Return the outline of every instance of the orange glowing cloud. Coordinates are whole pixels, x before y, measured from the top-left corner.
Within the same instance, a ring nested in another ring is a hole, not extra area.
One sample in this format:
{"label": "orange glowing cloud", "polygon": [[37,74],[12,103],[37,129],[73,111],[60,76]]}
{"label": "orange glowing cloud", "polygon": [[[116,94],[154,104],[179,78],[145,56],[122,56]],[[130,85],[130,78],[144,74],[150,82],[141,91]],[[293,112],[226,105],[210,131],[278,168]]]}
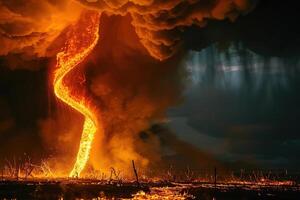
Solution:
{"label": "orange glowing cloud", "polygon": [[37,1],[33,0],[9,1],[0,0],[0,45],[5,48],[0,49],[0,55],[5,55],[9,53],[21,53],[32,56],[41,57],[55,55],[54,51],[58,52],[57,48],[53,51],[53,44],[61,33],[71,24],[78,20],[83,7],[113,14],[122,15],[130,14],[132,18],[132,23],[140,40],[151,56],[159,60],[163,60],[170,57],[180,49],[183,43],[181,37],[185,27],[192,26],[205,26],[209,20],[221,20],[228,19],[233,21],[240,15],[249,12],[255,5],[256,0],[195,0],[191,1],[173,0],[74,0],[53,0]]}
{"label": "orange glowing cloud", "polygon": [[1,0],[0,3],[0,55],[6,55],[9,53],[21,53],[30,56],[38,57],[53,56],[47,54],[49,53],[47,49],[66,27],[78,19],[81,13],[82,7],[73,1],[71,0],[54,1],[50,0],[37,1],[33,0],[9,1]]}

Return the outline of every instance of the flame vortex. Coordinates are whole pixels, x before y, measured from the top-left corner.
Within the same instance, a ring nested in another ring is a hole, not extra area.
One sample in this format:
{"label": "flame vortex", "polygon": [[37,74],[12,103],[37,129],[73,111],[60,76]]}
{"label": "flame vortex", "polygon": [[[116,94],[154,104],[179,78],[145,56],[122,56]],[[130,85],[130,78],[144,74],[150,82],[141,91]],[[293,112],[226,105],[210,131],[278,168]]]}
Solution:
{"label": "flame vortex", "polygon": [[70,92],[70,88],[63,82],[66,75],[86,58],[98,42],[99,36],[98,32],[99,30],[99,23],[100,13],[93,11],[85,11],[77,23],[71,26],[67,36],[68,36],[66,43],[63,50],[57,54],[57,59],[56,70],[54,74],[54,92],[57,98],[84,115],[84,122],[79,149],[77,155],[76,161],[71,172],[70,171],[69,177],[78,177],[88,161],[91,148],[95,133],[97,130],[97,118],[89,104],[86,98],[77,96]]}

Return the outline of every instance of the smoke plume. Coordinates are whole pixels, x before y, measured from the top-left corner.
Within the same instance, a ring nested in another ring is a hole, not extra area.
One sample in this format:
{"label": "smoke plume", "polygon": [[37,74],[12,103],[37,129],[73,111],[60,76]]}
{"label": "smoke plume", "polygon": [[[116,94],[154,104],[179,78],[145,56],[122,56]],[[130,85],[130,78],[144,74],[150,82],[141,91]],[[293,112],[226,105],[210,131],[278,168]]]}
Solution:
{"label": "smoke plume", "polygon": [[180,58],[174,58],[162,63],[151,57],[139,42],[139,39],[130,23],[131,17],[128,15],[124,17],[118,16],[111,17],[103,15],[101,21],[100,41],[87,64],[87,75],[90,79],[88,83],[91,92],[100,109],[104,125],[105,134],[102,136],[96,133],[96,142],[93,147],[93,152],[91,156],[91,161],[94,167],[98,169],[109,169],[109,167],[114,167],[131,172],[130,160],[135,160],[141,168],[148,166],[152,162],[160,161],[160,142],[158,136],[153,136],[145,143],[140,137],[140,132],[149,128],[150,125],[165,120],[165,113],[168,107],[177,105],[180,100],[180,96],[182,88],[181,80],[184,76],[179,69]]}
{"label": "smoke plume", "polygon": [[[155,133],[146,141],[141,138],[141,131],[146,130],[153,124],[159,123],[165,120],[165,113],[170,106],[176,106],[181,101],[182,81],[186,75],[180,66],[183,54],[176,54],[184,48],[183,32],[190,26],[205,27],[210,20],[226,20],[235,21],[238,16],[245,14],[251,10],[255,4],[255,0],[169,0],[165,1],[159,0],[111,0],[82,0],[78,1],[66,0],[47,0],[43,1],[27,0],[16,0],[8,1],[0,0],[0,55],[8,58],[13,55],[22,55],[21,60],[39,59],[41,57],[54,57],[66,39],[64,33],[72,23],[77,22],[83,9],[93,9],[103,13],[101,18],[99,43],[85,63],[87,71],[74,72],[85,78],[81,80],[75,79],[79,85],[84,81],[93,96],[102,117],[104,125],[105,135],[96,135],[96,141],[92,149],[91,164],[96,169],[108,168],[113,166],[121,169],[130,168],[130,161],[135,160],[142,168],[161,160],[160,154],[161,140]],[[40,130],[47,146],[55,145],[65,157],[73,158],[78,142],[73,138],[80,138],[80,117],[63,106],[58,106],[53,115],[46,119],[39,120]],[[169,142],[171,146],[183,144],[177,139]],[[189,148],[179,149],[179,151],[185,152]],[[68,119],[75,116],[73,121]],[[57,120],[52,118],[63,118]],[[58,152],[57,148],[53,152]]]}

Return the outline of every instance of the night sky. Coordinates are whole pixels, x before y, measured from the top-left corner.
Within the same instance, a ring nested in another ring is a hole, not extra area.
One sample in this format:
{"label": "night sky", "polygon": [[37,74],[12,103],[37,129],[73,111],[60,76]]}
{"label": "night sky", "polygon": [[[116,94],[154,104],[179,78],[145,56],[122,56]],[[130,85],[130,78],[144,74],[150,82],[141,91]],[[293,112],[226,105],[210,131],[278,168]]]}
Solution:
{"label": "night sky", "polygon": [[[184,45],[182,50],[172,58],[165,61],[167,67],[179,63],[176,67],[177,75],[171,76],[177,80],[173,90],[163,85],[161,93],[153,92],[151,100],[156,100],[153,95],[163,96],[165,91],[173,91],[170,98],[180,91],[175,103],[161,97],[170,104],[166,110],[167,119],[163,121],[152,120],[153,129],[139,131],[156,131],[155,126],[162,127],[174,135],[185,144],[189,144],[204,154],[212,155],[216,160],[240,167],[255,166],[263,168],[283,168],[298,169],[300,165],[300,129],[299,125],[300,115],[300,35],[299,24],[300,14],[295,1],[280,1],[264,0],[259,2],[254,10],[245,16],[240,16],[235,22],[210,20],[206,26],[202,28],[194,26],[188,27],[182,35]],[[41,123],[57,110],[55,106],[56,101],[49,85],[49,69],[54,63],[53,57],[32,59],[24,56],[19,52],[0,56],[0,160],[3,164],[6,159],[26,153],[32,156],[37,162],[41,159],[56,153],[44,143],[41,132]],[[132,83],[153,90],[159,90],[158,82],[166,79],[169,85],[174,79],[168,79],[165,71],[158,72],[165,75],[158,75],[147,68],[147,73],[158,79],[156,84],[142,84],[139,80]],[[141,60],[144,56],[135,61],[142,65],[157,64],[145,55],[145,60],[151,60],[145,64]],[[172,147],[174,151],[166,151],[162,153],[162,157],[176,154],[176,148]],[[136,51],[131,53],[128,63],[133,63],[135,59],[134,55],[140,56]],[[110,24],[114,20],[118,21],[120,17],[112,17],[111,21],[106,16],[106,23]],[[94,64],[97,54],[93,53],[89,66]],[[112,53],[108,51],[100,54],[104,58],[109,57]],[[90,70],[86,73],[92,80],[94,71]],[[112,65],[113,61],[102,62],[102,65]],[[139,72],[134,68],[134,75],[139,76]],[[139,42],[134,35],[132,42]],[[140,75],[148,81],[148,75]],[[116,77],[123,81],[128,79],[121,77]],[[117,50],[121,51],[125,49],[118,46]],[[111,44],[105,44],[109,50]],[[115,62],[116,66],[124,64]],[[112,74],[115,72],[104,69]]]}

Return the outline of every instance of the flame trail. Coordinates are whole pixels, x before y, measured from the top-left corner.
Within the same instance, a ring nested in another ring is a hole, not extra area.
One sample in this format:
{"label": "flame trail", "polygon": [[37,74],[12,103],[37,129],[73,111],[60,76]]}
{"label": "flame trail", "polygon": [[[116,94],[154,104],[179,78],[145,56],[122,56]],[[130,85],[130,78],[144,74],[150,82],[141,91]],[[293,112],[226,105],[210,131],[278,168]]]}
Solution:
{"label": "flame trail", "polygon": [[70,28],[66,44],[63,51],[59,52],[57,55],[57,61],[56,70],[54,76],[54,92],[57,97],[65,103],[84,115],[85,118],[77,158],[72,170],[69,175],[71,177],[78,177],[88,161],[94,135],[97,130],[97,118],[90,107],[88,101],[83,97],[79,97],[70,92],[70,88],[64,84],[64,77],[87,57],[97,43],[99,36],[98,32],[99,30],[99,23],[100,13],[93,11],[87,11],[82,15],[80,20]]}

